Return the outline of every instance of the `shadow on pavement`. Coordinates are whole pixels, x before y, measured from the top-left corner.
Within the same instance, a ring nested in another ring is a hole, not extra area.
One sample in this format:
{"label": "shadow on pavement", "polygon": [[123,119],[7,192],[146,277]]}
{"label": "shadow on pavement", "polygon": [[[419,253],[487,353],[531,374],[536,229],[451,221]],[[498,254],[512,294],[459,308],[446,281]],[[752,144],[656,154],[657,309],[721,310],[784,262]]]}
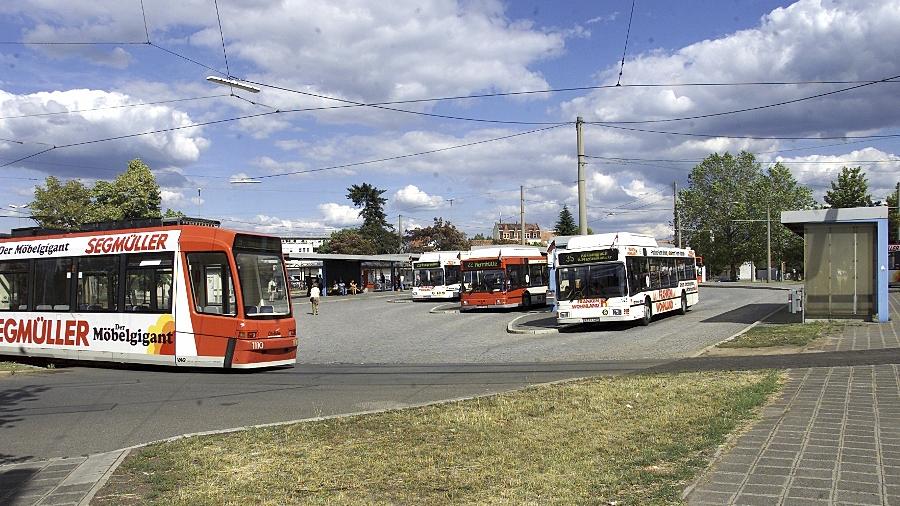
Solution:
{"label": "shadow on pavement", "polygon": [[[0,391],[0,428],[9,427],[22,420],[20,413],[27,408],[21,404],[37,400],[39,394],[49,390],[49,387],[27,385],[22,387],[8,388]],[[0,463],[9,463],[1,461]]]}
{"label": "shadow on pavement", "polygon": [[786,303],[772,303],[750,304],[731,310],[701,321],[701,323],[737,323],[750,324],[755,322],[765,315],[774,311],[779,308],[786,306]]}
{"label": "shadow on pavement", "polygon": [[717,370],[747,370],[852,366],[894,364],[900,363],[900,349],[895,348],[871,350],[822,352],[756,356],[706,357],[699,357],[682,359],[651,367],[642,371],[646,373],[660,373]]}
{"label": "shadow on pavement", "polygon": [[17,498],[21,496],[34,476],[40,470],[36,468],[21,468],[5,471],[0,471],[0,504],[11,504],[15,503]]}

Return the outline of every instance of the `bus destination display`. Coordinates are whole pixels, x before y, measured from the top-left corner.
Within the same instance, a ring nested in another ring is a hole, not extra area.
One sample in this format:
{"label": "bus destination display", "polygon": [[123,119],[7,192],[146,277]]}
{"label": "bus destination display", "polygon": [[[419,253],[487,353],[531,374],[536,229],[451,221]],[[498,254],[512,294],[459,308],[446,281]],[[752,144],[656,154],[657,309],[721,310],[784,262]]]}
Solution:
{"label": "bus destination display", "polygon": [[414,265],[416,269],[427,269],[440,268],[440,262],[434,261],[436,262],[415,262]]}
{"label": "bus destination display", "polygon": [[568,265],[589,263],[611,261],[617,260],[619,256],[619,250],[616,248],[609,249],[582,251],[561,253],[558,257],[558,261],[559,265]]}
{"label": "bus destination display", "polygon": [[463,261],[463,269],[498,269],[501,267],[501,263],[499,259],[491,259],[489,260],[481,260]]}

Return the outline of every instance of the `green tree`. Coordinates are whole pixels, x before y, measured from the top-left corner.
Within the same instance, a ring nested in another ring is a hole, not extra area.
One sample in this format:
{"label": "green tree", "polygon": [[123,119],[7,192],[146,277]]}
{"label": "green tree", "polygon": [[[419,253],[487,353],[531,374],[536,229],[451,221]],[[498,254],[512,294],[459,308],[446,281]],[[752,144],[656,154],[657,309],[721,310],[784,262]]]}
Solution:
{"label": "green tree", "polygon": [[406,235],[404,239],[409,252],[420,253],[431,251],[436,251],[469,250],[469,242],[465,235],[449,222],[444,222],[442,218],[435,217],[432,226],[407,231]]}
{"label": "green tree", "polygon": [[400,250],[400,238],[393,231],[393,227],[387,223],[384,205],[388,200],[381,195],[386,192],[368,183],[363,183],[359,185],[353,185],[347,189],[347,197],[357,208],[361,208],[359,216],[363,218],[363,224],[359,229],[360,234],[374,244],[377,253],[394,253]]}
{"label": "green tree", "polygon": [[780,223],[781,211],[791,210],[812,209],[817,205],[810,188],[799,184],[788,167],[779,162],[769,168],[757,182],[751,193],[751,204],[748,208],[751,218],[758,221],[748,222],[752,232],[750,258],[758,265],[765,265],[767,261],[766,240],[766,230],[767,208],[771,226],[771,248],[773,267],[779,267],[783,261],[788,269],[792,268],[803,269],[803,239]]}
{"label": "green tree", "polygon": [[482,233],[477,233],[476,235],[471,238],[471,240],[490,240],[491,238]]}
{"label": "green tree", "polygon": [[374,243],[360,233],[359,229],[344,229],[333,232],[329,238],[317,249],[319,253],[351,254],[362,255],[371,255],[376,253],[376,248]]}
{"label": "green tree", "polygon": [[129,162],[126,170],[111,182],[99,181],[95,184],[93,190],[96,213],[100,221],[106,221],[148,218],[158,218],[162,216],[160,207],[161,203],[161,194],[159,186],[149,167],[139,159],[134,159]]}
{"label": "green tree", "polygon": [[[900,209],[898,209],[898,196],[897,192],[893,192],[887,196],[886,201],[889,208],[889,240],[890,244],[900,244],[900,236],[898,236],[898,227],[900,227]],[[898,188],[900,188],[900,184],[898,184]]]}
{"label": "green tree", "polygon": [[734,221],[754,219],[750,209],[756,205],[757,195],[763,175],[759,164],[751,153],[742,152],[736,156],[726,153],[721,155],[713,153],[692,169],[687,187],[679,192],[679,204],[681,225],[683,237],[689,245],[703,257],[712,274],[728,268],[731,279],[737,279],[737,267],[752,255],[751,239],[753,228],[748,222]]}
{"label": "green tree", "polygon": [[831,182],[831,189],[826,192],[824,199],[827,204],[833,208],[868,207],[873,205],[872,199],[868,189],[868,182],[865,174],[861,172],[861,167],[849,168],[843,166],[841,172],[836,180]]}
{"label": "green tree", "polygon": [[578,227],[571,212],[565,204],[560,212],[558,220],[554,228],[556,234],[561,236],[578,235]]}
{"label": "green tree", "polygon": [[48,175],[43,186],[36,186],[34,192],[34,200],[29,204],[33,217],[41,227],[56,229],[71,230],[86,222],[93,221],[93,206],[91,189],[85,186],[81,181],[75,179],[62,183],[58,178]]}

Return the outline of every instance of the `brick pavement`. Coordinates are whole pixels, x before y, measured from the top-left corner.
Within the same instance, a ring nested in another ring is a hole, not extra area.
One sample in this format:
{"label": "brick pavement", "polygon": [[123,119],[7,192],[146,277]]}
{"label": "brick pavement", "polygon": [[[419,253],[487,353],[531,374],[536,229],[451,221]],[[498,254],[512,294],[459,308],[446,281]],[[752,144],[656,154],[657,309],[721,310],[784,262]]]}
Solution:
{"label": "brick pavement", "polygon": [[[795,505],[834,504],[900,505],[900,367],[896,364],[867,366],[791,369],[781,398],[764,409],[760,420],[733,442],[733,446],[723,452],[686,497],[688,504]],[[900,346],[900,293],[890,293],[892,321],[886,324],[849,325],[843,335],[832,338],[824,348],[829,351],[880,349]]]}
{"label": "brick pavement", "polygon": [[77,505],[88,502],[99,482],[117,466],[123,453],[122,450],[82,457],[42,460],[0,466],[0,504],[13,506],[38,505],[44,506]]}

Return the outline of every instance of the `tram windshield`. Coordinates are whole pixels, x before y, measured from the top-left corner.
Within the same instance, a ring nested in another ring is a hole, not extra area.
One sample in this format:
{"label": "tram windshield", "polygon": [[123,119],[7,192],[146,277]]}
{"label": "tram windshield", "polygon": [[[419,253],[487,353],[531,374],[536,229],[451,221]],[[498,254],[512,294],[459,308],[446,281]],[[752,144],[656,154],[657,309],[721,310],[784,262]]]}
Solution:
{"label": "tram windshield", "polygon": [[264,253],[250,253],[240,252],[235,255],[241,289],[247,316],[261,316],[286,315],[290,314],[290,305],[285,280],[283,263],[280,255]]}

